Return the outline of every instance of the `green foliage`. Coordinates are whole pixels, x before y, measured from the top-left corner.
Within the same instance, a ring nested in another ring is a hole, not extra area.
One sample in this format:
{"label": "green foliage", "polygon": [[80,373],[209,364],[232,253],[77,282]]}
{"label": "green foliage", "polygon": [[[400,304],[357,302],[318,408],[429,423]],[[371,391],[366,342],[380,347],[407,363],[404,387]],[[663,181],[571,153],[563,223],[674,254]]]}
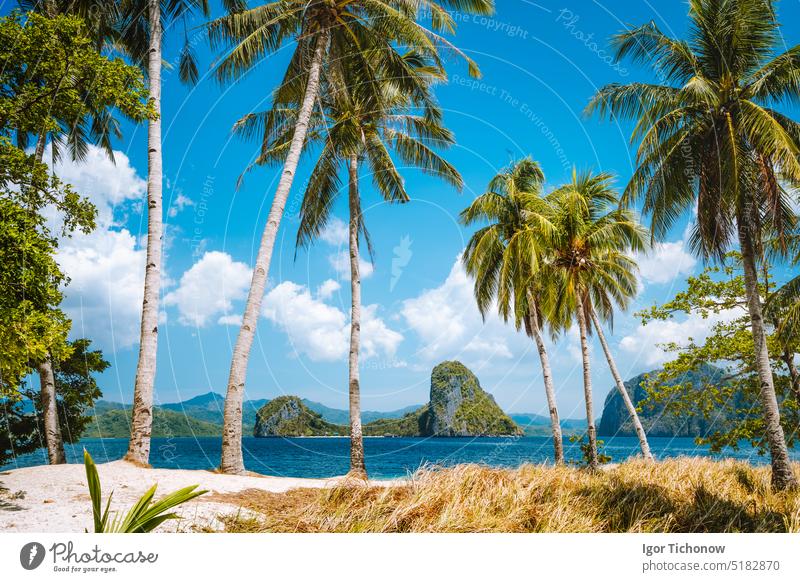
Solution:
{"label": "green foliage", "polygon": [[773,0],[697,0],[690,3],[688,40],[671,39],[653,22],[621,32],[613,41],[618,60],[627,57],[649,69],[659,84],[636,83],[607,85],[599,90],[586,110],[608,117],[631,119],[637,123],[630,139],[638,143],[637,167],[625,191],[624,203],[643,202],[643,212],[650,215],[652,232],[657,239],[665,236],[676,221],[688,211],[698,209],[690,244],[700,256],[721,258],[738,236],[758,241],[764,232],[773,231],[778,237],[790,231],[796,219],[789,192],[800,184],[800,125],[775,107],[795,102],[800,96],[800,47],[795,46],[782,53],[775,53],[783,44]]}
{"label": "green foliage", "polygon": [[[672,342],[660,346],[675,357],[661,371],[651,376],[645,384],[649,397],[641,406],[663,406],[666,412],[686,417],[699,416],[709,422],[719,418],[727,419],[708,435],[696,438],[699,443],[708,443],[715,452],[727,446],[737,448],[741,440],[749,442],[763,452],[768,450],[759,395],[760,386],[755,361],[750,321],[744,306],[744,282],[737,254],[729,254],[727,263],[721,267],[709,267],[700,275],[689,278],[687,290],[677,293],[674,299],[638,313],[644,326],[655,320],[671,320],[678,315],[699,314],[704,318],[716,318],[708,325],[709,336],[702,342],[689,337],[684,343]],[[791,371],[796,345],[790,349],[787,358],[786,344],[773,332],[767,339],[783,428],[790,447],[797,441],[800,424],[800,407],[792,385]],[[715,379],[696,375],[709,362],[724,368],[724,377]],[[762,293],[767,294],[772,281],[768,266],[764,266],[761,283]]]}
{"label": "green foliage", "polygon": [[[572,435],[568,438],[570,443],[579,443],[579,447],[582,455],[582,461],[585,465],[590,466],[592,462],[592,448],[585,433],[581,435]],[[611,462],[612,457],[602,452],[604,440],[596,440],[597,452],[597,463],[604,464]],[[576,464],[581,464],[578,462],[573,462]]]}
{"label": "green foliage", "polygon": [[572,181],[556,189],[546,197],[553,210],[553,235],[547,251],[549,258],[540,277],[550,282],[542,290],[541,301],[546,320],[554,333],[570,327],[582,304],[587,323],[593,310],[603,320],[613,322],[614,307],[625,309],[637,293],[638,285],[636,276],[638,268],[631,254],[647,249],[647,234],[632,211],[618,207],[618,197],[613,187],[611,174],[574,173]]}
{"label": "green foliage", "polygon": [[9,131],[16,132],[23,144],[29,134],[64,136],[74,158],[83,158],[89,137],[110,148],[110,135],[121,136],[111,111],[118,110],[133,121],[141,121],[152,115],[152,110],[146,101],[147,94],[140,71],[118,58],[111,59],[101,54],[80,17],[60,15],[50,18],[34,13],[22,13],[15,11],[0,20],[0,62],[4,64],[0,76],[0,131],[7,135]]}
{"label": "green foliage", "polygon": [[[94,374],[104,372],[110,365],[104,358],[101,350],[89,350],[91,342],[85,338],[69,342],[70,353],[68,357],[53,362],[57,410],[62,436],[65,442],[74,443],[82,438],[87,427],[95,419],[92,413],[95,401],[103,394],[97,384]],[[37,422],[41,433],[42,429],[43,417],[40,399],[36,390],[28,390],[25,395],[36,404]]]}
{"label": "green foliage", "polygon": [[42,360],[50,354],[57,358],[66,357],[69,351],[66,345],[70,322],[57,307],[61,300],[60,286],[64,277],[54,259],[56,241],[45,227],[44,219],[39,213],[30,211],[7,197],[0,197],[0,397],[8,397],[16,393],[22,377],[29,373],[31,361]]}
{"label": "green foliage", "polygon": [[427,417],[428,404],[414,411],[408,413],[399,418],[385,418],[379,419],[366,423],[363,427],[363,434],[369,436],[381,436],[412,437],[424,435],[425,421]]}
{"label": "green foliage", "polygon": [[96,208],[53,175],[40,159],[41,147],[33,156],[12,144],[12,137],[23,146],[31,133],[43,141],[47,134],[65,138],[75,157],[82,157],[88,135],[100,141],[108,138],[97,125],[86,126],[90,117],[107,119],[114,108],[135,120],[144,119],[152,111],[144,102],[146,93],[140,72],[119,59],[109,59],[98,53],[81,18],[60,16],[51,19],[35,14],[12,13],[0,20],[0,112],[0,336],[0,397],[13,396],[33,363],[49,358],[58,362],[70,357],[71,348],[65,343],[71,322],[58,308],[61,300],[61,288],[68,282],[53,258],[57,247],[57,240],[42,216],[44,208],[56,208],[61,226],[60,235],[67,236],[76,230],[88,232],[94,228]]}
{"label": "green foliage", "polygon": [[[90,340],[80,339],[64,344],[65,357],[54,362],[54,372],[57,414],[62,436],[66,442],[75,443],[83,436],[87,425],[93,421],[93,409],[95,401],[102,394],[92,374],[102,372],[110,365],[103,358],[102,352],[90,349]],[[43,439],[43,420],[42,405],[38,390],[20,384],[8,397],[0,398],[0,465],[15,457],[30,452],[41,446]]]}
{"label": "green foliage", "polygon": [[494,303],[505,321],[513,319],[518,329],[524,326],[528,329],[527,319],[532,308],[541,321],[540,305],[529,305],[529,297],[540,295],[541,278],[535,276],[544,262],[553,236],[552,209],[542,197],[544,175],[538,163],[528,157],[512,164],[492,179],[486,192],[474,200],[470,206],[461,212],[460,219],[464,225],[489,222],[474,233],[468,242],[462,257],[467,272],[475,279],[474,291],[478,307],[484,317]]}
{"label": "green foliage", "polygon": [[0,465],[4,465],[18,456],[35,451],[40,445],[39,435],[35,417],[24,409],[22,401],[9,398],[0,398]]}
{"label": "green foliage", "polygon": [[110,515],[110,508],[113,492],[109,496],[103,510],[101,486],[97,469],[89,453],[84,448],[84,461],[92,506],[94,533],[149,533],[167,520],[180,519],[177,514],[168,512],[178,506],[204,494],[206,490],[196,491],[197,485],[186,487],[166,495],[157,501],[153,501],[157,488],[156,484],[152,486],[131,508],[123,517],[122,514]]}

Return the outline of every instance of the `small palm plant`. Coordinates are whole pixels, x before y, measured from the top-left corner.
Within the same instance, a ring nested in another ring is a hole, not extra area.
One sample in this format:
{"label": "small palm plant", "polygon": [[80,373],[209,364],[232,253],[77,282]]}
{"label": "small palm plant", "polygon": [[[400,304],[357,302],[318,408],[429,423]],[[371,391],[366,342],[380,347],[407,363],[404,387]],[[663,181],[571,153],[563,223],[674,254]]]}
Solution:
{"label": "small palm plant", "polygon": [[194,485],[183,488],[167,495],[157,502],[152,502],[158,485],[153,485],[133,506],[123,518],[121,514],[116,514],[112,517],[109,512],[113,492],[109,496],[104,509],[101,514],[101,486],[96,466],[90,454],[84,448],[84,461],[86,470],[87,480],[91,498],[95,533],[149,533],[165,521],[180,518],[176,513],[166,513],[173,508],[208,492],[204,490],[196,491],[198,486]]}

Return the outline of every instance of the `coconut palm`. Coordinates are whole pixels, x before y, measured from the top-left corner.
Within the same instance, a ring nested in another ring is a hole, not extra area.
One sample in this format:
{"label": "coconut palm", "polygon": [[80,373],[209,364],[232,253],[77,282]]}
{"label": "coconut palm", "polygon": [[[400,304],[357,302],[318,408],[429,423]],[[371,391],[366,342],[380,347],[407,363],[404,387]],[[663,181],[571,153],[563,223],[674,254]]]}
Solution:
{"label": "coconut palm", "polygon": [[784,184],[795,186],[800,182],[800,125],[774,108],[782,103],[796,102],[800,94],[800,45],[776,55],[783,43],[772,0],[691,0],[689,14],[689,40],[680,40],[664,35],[653,22],[617,35],[613,41],[618,59],[628,56],[652,70],[658,83],[611,84],[601,89],[588,105],[588,111],[634,119],[637,123],[631,138],[639,142],[636,170],[624,194],[625,203],[643,202],[643,211],[651,216],[652,236],[662,238],[686,211],[696,206],[697,216],[691,241],[694,251],[705,259],[720,259],[736,240],[742,254],[747,300],[760,383],[760,398],[772,463],[772,485],[779,490],[798,486],[791,468],[770,367],[756,264],[761,254],[762,229],[767,226],[780,237],[793,216]]}
{"label": "coconut palm", "polygon": [[[125,459],[145,465],[149,459],[154,385],[158,342],[158,322],[160,297],[163,229],[162,192],[161,79],[163,28],[169,23],[186,19],[194,10],[209,16],[208,0],[120,0],[119,44],[145,72],[149,89],[149,101],[153,109],[153,116],[148,123],[147,147],[148,151],[147,206],[148,225],[143,303],[141,319],[139,351],[135,379],[131,423],[131,435]],[[197,71],[188,37],[184,45],[179,70],[181,80],[191,82],[197,80]],[[241,10],[242,0],[223,0],[224,7],[231,11]]]}
{"label": "coconut palm", "polygon": [[543,173],[538,163],[528,158],[515,163],[494,177],[489,184],[487,192],[476,198],[470,206],[461,213],[461,221],[466,225],[482,222],[490,223],[473,234],[466,247],[462,257],[467,272],[475,279],[474,290],[479,310],[484,317],[495,303],[501,316],[507,322],[512,316],[518,329],[523,327],[536,344],[541,365],[553,436],[555,463],[564,463],[563,442],[550,363],[542,333],[545,323],[539,301],[545,281],[537,276],[544,257],[549,251],[552,232],[549,207],[542,197]]}
{"label": "coconut palm", "polygon": [[644,458],[652,459],[646,436],[635,408],[620,376],[603,333],[601,319],[611,322],[615,305],[624,309],[637,292],[636,265],[629,253],[645,250],[645,232],[629,210],[618,208],[610,174],[574,173],[572,181],[549,194],[547,198],[553,209],[553,232],[550,251],[542,276],[551,282],[544,290],[543,303],[549,310],[548,318],[554,328],[564,330],[577,320],[581,347],[587,423],[589,464],[592,469],[599,465],[594,417],[590,354],[588,339],[594,324],[619,391],[636,431]]}
{"label": "coconut palm", "polygon": [[[454,22],[446,9],[454,9],[468,13],[491,14],[494,0],[415,0],[409,1],[387,0],[346,0],[336,3],[325,0],[283,0],[225,16],[209,24],[209,36],[213,46],[226,48],[226,53],[215,69],[220,82],[235,81],[289,41],[297,42],[283,81],[273,93],[273,110],[277,113],[263,118],[263,139],[262,154],[274,145],[274,138],[289,128],[292,136],[284,145],[282,170],[261,240],[243,317],[232,358],[225,402],[221,471],[240,474],[244,469],[241,446],[242,404],[247,367],[276,237],[324,75],[331,75],[330,87],[341,86],[333,80],[346,78],[343,69],[349,61],[360,68],[365,91],[370,90],[379,99],[381,77],[390,77],[408,95],[419,91],[419,80],[398,52],[397,46],[412,47],[441,67],[440,50],[454,48],[437,33],[454,30]],[[417,22],[423,10],[431,17],[432,29],[427,29]],[[297,107],[296,115],[287,116],[281,113],[281,107]],[[477,68],[468,58],[471,74],[477,74]]]}
{"label": "coconut palm", "polygon": [[[405,164],[441,178],[460,189],[463,184],[459,173],[429,146],[446,147],[454,143],[453,135],[442,126],[442,115],[430,92],[432,84],[444,78],[444,71],[418,53],[411,52],[402,56],[412,72],[419,77],[412,95],[406,94],[393,78],[384,75],[380,79],[380,93],[373,93],[369,78],[362,78],[363,69],[352,62],[343,63],[341,71],[346,76],[323,75],[318,108],[311,118],[307,146],[319,145],[319,154],[304,194],[297,237],[297,248],[309,246],[329,223],[335,202],[345,188],[340,176],[343,172],[347,177],[349,220],[349,247],[351,294],[351,329],[349,354],[350,476],[366,478],[360,408],[359,354],[361,321],[360,238],[364,238],[371,257],[372,249],[361,209],[360,169],[366,164],[376,190],[382,199],[390,203],[404,203],[411,200],[392,155]],[[260,156],[257,163],[280,163],[287,143],[292,140],[292,123],[286,123],[284,132],[275,139],[275,145]],[[246,136],[253,136],[253,130],[260,126],[259,119],[271,114],[297,116],[297,107],[245,116],[234,128]]]}

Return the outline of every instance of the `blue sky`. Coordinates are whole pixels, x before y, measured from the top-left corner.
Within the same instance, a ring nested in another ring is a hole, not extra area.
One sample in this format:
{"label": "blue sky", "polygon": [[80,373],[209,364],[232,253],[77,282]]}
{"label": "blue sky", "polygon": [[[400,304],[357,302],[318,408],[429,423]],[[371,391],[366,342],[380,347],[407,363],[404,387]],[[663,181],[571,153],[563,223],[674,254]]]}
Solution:
{"label": "blue sky", "polygon": [[[444,359],[462,359],[506,410],[546,413],[538,357],[529,339],[491,317],[483,323],[474,306],[469,283],[456,260],[471,232],[458,225],[457,215],[511,159],[530,155],[542,164],[550,188],[569,179],[572,166],[614,172],[622,188],[632,171],[629,126],[585,118],[581,113],[591,95],[603,84],[649,79],[631,63],[610,63],[606,40],[625,26],[654,19],[667,34],[685,35],[686,2],[601,2],[501,0],[494,19],[460,17],[456,43],[477,60],[484,74],[479,82],[468,78],[462,62],[450,63],[450,83],[436,91],[458,143],[447,155],[464,176],[466,187],[462,193],[410,169],[404,172],[413,201],[405,206],[384,205],[369,187],[364,188],[366,218],[376,249],[374,269],[363,281],[364,347],[362,354],[362,404],[365,409],[387,410],[427,401],[431,367]],[[201,82],[192,89],[180,84],[174,69],[163,74],[164,206],[166,230],[165,283],[156,388],[158,402],[181,400],[211,390],[224,392],[230,356],[256,250],[278,175],[278,168],[257,168],[237,191],[236,179],[258,148],[231,136],[230,127],[243,114],[268,107],[270,91],[283,73],[290,47],[271,57],[238,84],[222,88],[206,73],[213,59],[197,21],[189,31],[201,59]],[[66,291],[65,308],[73,318],[75,335],[93,338],[113,364],[100,380],[106,399],[130,401],[133,389],[146,227],[143,205],[146,170],[146,127],[125,125],[116,168],[95,151],[86,165],[64,164],[56,170],[94,200],[101,211],[100,229],[91,235],[64,242],[59,259],[73,281]],[[246,394],[253,399],[292,393],[343,409],[347,402],[346,350],[349,296],[341,223],[335,223],[311,249],[295,253],[296,214],[309,163],[302,163],[287,208],[270,273],[270,284],[250,363]],[[652,255],[642,259],[642,291],[629,314],[620,314],[610,339],[624,377],[655,368],[664,358],[655,343],[704,333],[709,323],[693,319],[642,328],[631,314],[637,309],[671,297],[688,275],[703,268],[687,253],[683,240],[687,217]],[[584,415],[577,337],[573,333],[550,346],[562,417]],[[598,415],[612,382],[598,345],[592,353]],[[164,59],[176,65],[183,29],[169,30]],[[778,5],[782,23],[798,22],[800,2],[787,0]],[[800,30],[783,29],[788,47],[800,42]],[[335,214],[345,220],[346,206],[339,203]]]}

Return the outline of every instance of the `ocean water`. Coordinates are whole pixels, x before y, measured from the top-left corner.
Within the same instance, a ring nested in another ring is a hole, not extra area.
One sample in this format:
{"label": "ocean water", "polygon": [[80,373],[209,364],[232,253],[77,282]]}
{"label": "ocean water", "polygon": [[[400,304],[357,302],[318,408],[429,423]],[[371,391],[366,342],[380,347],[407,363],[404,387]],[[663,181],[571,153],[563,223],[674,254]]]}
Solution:
{"label": "ocean water", "polygon": [[[524,463],[552,462],[553,450],[551,438],[545,437],[504,438],[375,438],[365,437],[366,468],[372,478],[385,479],[406,476],[422,466],[431,464],[447,466],[462,463],[480,463],[493,466],[516,467]],[[323,478],[346,474],[349,464],[349,440],[345,437],[323,438],[264,438],[244,437],[243,444],[245,467],[252,471],[268,475],[313,478]],[[221,437],[153,438],[150,462],[156,468],[213,469],[220,463]],[[691,438],[662,438],[649,439],[654,456],[661,458],[685,456],[733,457],[757,464],[766,463],[769,457],[759,456],[753,448],[746,446],[737,451],[726,450],[722,455],[711,455],[707,447],[698,447]],[[127,450],[127,439],[87,439],[67,447],[68,462],[81,464],[83,447],[88,450],[97,463],[121,459]],[[618,462],[638,453],[638,440],[633,437],[613,437],[605,440],[602,451]],[[43,464],[47,462],[44,449],[22,457],[0,468],[7,469]],[[565,441],[565,454],[568,460],[579,461],[581,454],[578,444]],[[800,451],[791,451],[791,457],[800,461]]]}

